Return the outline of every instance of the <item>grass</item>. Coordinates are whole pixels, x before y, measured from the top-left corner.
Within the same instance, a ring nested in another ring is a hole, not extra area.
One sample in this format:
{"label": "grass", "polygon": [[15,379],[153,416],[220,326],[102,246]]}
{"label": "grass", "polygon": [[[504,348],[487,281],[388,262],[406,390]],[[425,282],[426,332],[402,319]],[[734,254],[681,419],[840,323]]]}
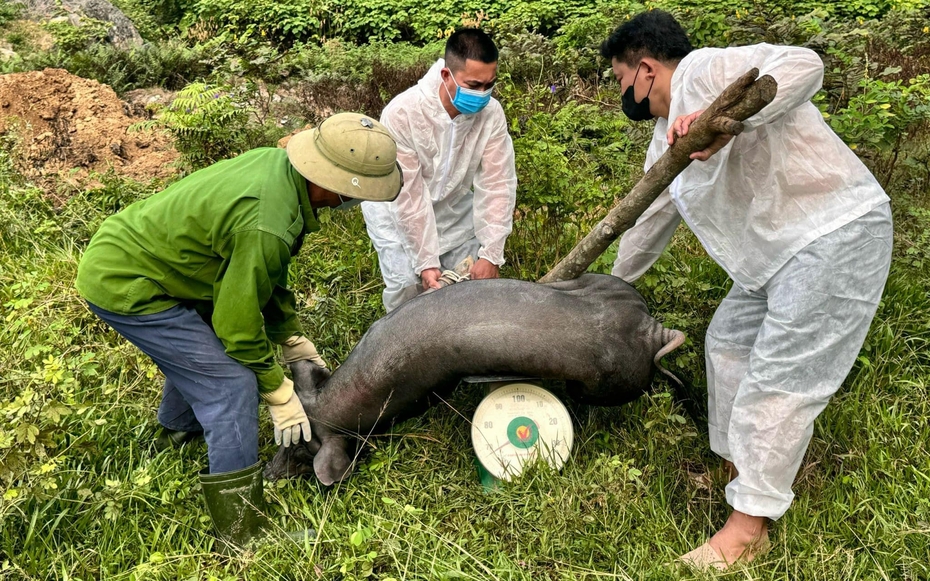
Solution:
{"label": "grass", "polygon": [[[571,407],[578,433],[572,459],[560,473],[538,467],[518,481],[490,493],[480,487],[470,447],[467,421],[482,395],[474,389],[457,391],[449,401],[387,435],[369,438],[357,472],[347,483],[328,490],[310,480],[283,481],[265,486],[273,521],[283,530],[314,527],[320,539],[302,546],[282,541],[230,559],[213,554],[209,520],[202,505],[196,472],[207,463],[203,444],[155,455],[150,447],[161,380],[151,362],[88,313],[72,286],[86,231],[116,198],[127,201],[150,192],[149,186],[120,182],[118,195],[78,194],[65,209],[55,209],[9,172],[0,207],[6,219],[0,263],[0,302],[3,306],[0,456],[3,460],[0,543],[0,579],[686,579],[702,577],[666,564],[713,533],[727,518],[722,481],[701,428],[687,420],[662,383],[649,395],[621,408]],[[846,385],[822,416],[797,483],[794,507],[772,528],[773,550],[767,557],[727,577],[770,579],[926,579],[930,573],[930,355],[930,305],[925,272],[898,260],[865,348]],[[322,234],[308,239],[294,270],[308,324],[328,360],[340,361],[380,311],[380,287],[375,258],[357,211],[347,216],[324,214]],[[691,338],[678,362],[688,373],[700,378],[703,327],[726,288],[725,279],[686,233],[679,233],[655,280],[640,286],[662,317],[686,327]],[[898,234],[912,239],[930,224],[911,218]],[[270,425],[264,418],[262,459],[273,455]],[[20,438],[23,423],[38,427],[34,442]],[[27,237],[37,227],[44,235]]]}

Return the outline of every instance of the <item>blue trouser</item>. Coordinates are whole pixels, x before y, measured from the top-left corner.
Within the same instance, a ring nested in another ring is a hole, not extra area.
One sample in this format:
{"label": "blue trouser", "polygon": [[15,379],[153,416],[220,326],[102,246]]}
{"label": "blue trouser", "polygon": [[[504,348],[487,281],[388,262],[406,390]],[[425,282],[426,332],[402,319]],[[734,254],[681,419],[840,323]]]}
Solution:
{"label": "blue trouser", "polygon": [[258,388],[255,373],[228,356],[223,345],[212,329],[191,306],[179,305],[156,314],[131,316],[115,314],[89,303],[91,310],[152,359],[166,377],[158,418],[161,425],[176,431],[203,431],[208,449],[210,473],[220,473],[234,471],[254,465],[258,460]]}

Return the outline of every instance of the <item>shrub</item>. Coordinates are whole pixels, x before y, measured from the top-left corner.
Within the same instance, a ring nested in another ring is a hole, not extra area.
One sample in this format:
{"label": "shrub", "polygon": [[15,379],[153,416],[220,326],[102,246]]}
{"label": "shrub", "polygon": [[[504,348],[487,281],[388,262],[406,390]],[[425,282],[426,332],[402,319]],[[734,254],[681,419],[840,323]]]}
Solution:
{"label": "shrub", "polygon": [[[188,26],[200,21],[213,21],[222,29],[231,29],[236,35],[266,38],[281,47],[308,41],[317,42],[335,38],[357,43],[403,40],[424,43],[444,38],[457,26],[478,24],[486,26],[517,24],[525,30],[549,36],[566,23],[617,9],[616,4],[602,0],[573,0],[562,2],[550,0],[438,0],[427,4],[417,0],[351,0],[343,2],[332,0],[261,0],[254,2],[239,0],[197,0],[184,20]],[[620,3],[624,8],[632,3]]]}
{"label": "shrub", "polygon": [[229,29],[239,36],[252,36],[265,38],[277,44],[288,45],[300,40],[319,40],[327,37],[335,30],[332,15],[335,7],[326,0],[196,0],[185,20],[189,26],[199,20],[214,21],[220,28]]}
{"label": "shrub", "polygon": [[290,75],[311,81],[327,78],[339,79],[348,82],[363,82],[370,78],[377,62],[382,67],[393,69],[418,68],[428,67],[438,58],[442,56],[444,41],[430,43],[423,46],[416,46],[406,43],[394,43],[375,41],[364,44],[357,44],[340,40],[330,40],[320,45],[309,44],[302,45],[287,53],[281,60],[280,69]]}
{"label": "shrub", "polygon": [[426,4],[415,0],[354,0],[340,3],[338,15],[338,25],[334,33],[347,39],[362,42],[372,39],[423,42],[445,37],[455,28],[464,24],[475,24],[486,21],[515,22],[529,30],[543,34],[552,34],[564,23],[574,18],[596,14],[607,2],[579,0],[556,2],[549,0],[494,0],[483,2],[472,0],[440,0]]}
{"label": "shrub", "polygon": [[279,71],[285,72],[292,78],[286,82],[287,89],[294,97],[294,103],[288,113],[310,123],[316,123],[334,112],[347,111],[361,112],[378,118],[387,102],[401,92],[415,85],[441,53],[441,47],[435,43],[422,47],[416,47],[406,44],[394,45],[381,42],[360,46],[339,41],[330,41],[320,46],[307,45],[292,51],[275,64]]}
{"label": "shrub", "polygon": [[78,51],[86,49],[94,45],[105,41],[111,23],[86,17],[82,18],[77,26],[63,16],[44,23],[44,28],[54,36],[58,50],[67,54],[72,54]]}
{"label": "shrub", "polygon": [[211,47],[200,45],[189,47],[179,40],[170,40],[127,50],[122,50],[107,44],[99,44],[70,54],[59,51],[29,55],[21,66],[21,70],[38,70],[48,67],[65,69],[75,75],[96,80],[111,87],[119,94],[133,89],[160,86],[170,90],[176,90],[198,79],[203,79],[212,73],[214,62],[214,53]]}
{"label": "shrub", "polygon": [[[907,82],[882,80],[881,78],[865,79],[860,83],[861,92],[850,100],[848,106],[828,118],[832,127],[853,149],[864,146],[873,153],[873,168],[883,185],[888,185],[903,150],[913,140],[917,131],[930,128],[930,74],[923,74]],[[889,68],[882,77],[896,73],[899,69]]]}
{"label": "shrub", "polygon": [[216,86],[199,82],[195,82],[182,89],[171,103],[159,111],[154,119],[132,125],[131,130],[165,129],[174,137],[176,147],[182,156],[182,163],[192,169],[198,169],[241,152],[240,138],[245,132],[249,116],[242,104],[227,86]]}
{"label": "shrub", "polygon": [[164,39],[174,32],[186,13],[192,8],[195,0],[113,0],[113,4],[121,10],[133,23],[142,37],[148,40]]}
{"label": "shrub", "polygon": [[5,2],[0,5],[0,27],[4,26],[9,22],[18,18],[19,18],[25,7],[21,2]]}
{"label": "shrub", "polygon": [[586,79],[595,80],[599,77],[601,70],[606,67],[599,54],[599,47],[608,34],[622,19],[619,13],[624,12],[623,17],[643,8],[638,4],[629,4],[624,7],[616,6],[614,15],[601,12],[585,17],[573,19],[560,28],[557,35],[553,39],[553,44],[556,50],[556,58],[564,68]]}

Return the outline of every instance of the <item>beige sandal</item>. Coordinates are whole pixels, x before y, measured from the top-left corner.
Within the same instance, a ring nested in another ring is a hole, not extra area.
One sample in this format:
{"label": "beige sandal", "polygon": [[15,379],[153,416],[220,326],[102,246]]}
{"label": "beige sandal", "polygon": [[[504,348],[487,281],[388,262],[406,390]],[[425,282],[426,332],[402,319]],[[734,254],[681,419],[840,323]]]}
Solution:
{"label": "beige sandal", "polygon": [[[735,563],[748,563],[765,554],[772,548],[767,530],[762,536],[747,547],[743,554],[732,563],[729,563],[707,542],[686,554],[679,557],[678,561],[699,570],[715,569],[721,571],[725,571]],[[752,556],[748,559],[743,559],[747,554]]]}
{"label": "beige sandal", "polygon": [[707,541],[697,548],[679,557],[678,561],[696,569],[705,570],[712,568],[721,571],[725,571],[729,565]]}

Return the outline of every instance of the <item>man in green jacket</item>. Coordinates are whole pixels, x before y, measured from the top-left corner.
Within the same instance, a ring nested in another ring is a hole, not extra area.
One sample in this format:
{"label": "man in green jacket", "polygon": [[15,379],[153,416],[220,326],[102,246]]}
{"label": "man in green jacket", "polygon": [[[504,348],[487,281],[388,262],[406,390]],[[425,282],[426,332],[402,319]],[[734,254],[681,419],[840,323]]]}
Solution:
{"label": "man in green jacket", "polygon": [[275,358],[274,344],[282,344],[285,363],[307,359],[325,367],[313,344],[303,334],[297,315],[294,294],[287,287],[287,264],[299,251],[305,234],[319,229],[315,211],[322,207],[347,207],[363,201],[393,201],[402,185],[394,141],[380,123],[361,115],[346,112],[329,117],[317,128],[294,135],[286,150],[262,147],[202,169],[107,219],[92,239],[78,268],[77,287],[92,311],[153,359],[166,378],[158,418],[163,428],[162,441],[179,443],[203,434],[208,448],[209,472],[201,475],[207,506],[223,541],[240,547],[268,525],[256,507],[261,507],[261,467],[258,461],[258,399],[266,401],[273,422],[276,442],[285,446],[310,440],[310,425],[292,384]]}

